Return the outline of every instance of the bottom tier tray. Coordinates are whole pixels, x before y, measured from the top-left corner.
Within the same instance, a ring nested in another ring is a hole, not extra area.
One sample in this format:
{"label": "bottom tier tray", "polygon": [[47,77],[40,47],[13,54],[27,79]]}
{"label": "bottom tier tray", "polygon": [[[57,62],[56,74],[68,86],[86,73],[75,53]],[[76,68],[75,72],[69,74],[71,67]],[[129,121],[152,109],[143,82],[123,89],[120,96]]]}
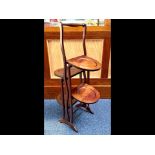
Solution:
{"label": "bottom tier tray", "polygon": [[92,104],[98,101],[100,97],[100,94],[93,86],[86,84],[83,83],[81,84],[77,87],[72,90],[72,94],[73,98],[74,98],[79,101],[84,103],[91,104]]}

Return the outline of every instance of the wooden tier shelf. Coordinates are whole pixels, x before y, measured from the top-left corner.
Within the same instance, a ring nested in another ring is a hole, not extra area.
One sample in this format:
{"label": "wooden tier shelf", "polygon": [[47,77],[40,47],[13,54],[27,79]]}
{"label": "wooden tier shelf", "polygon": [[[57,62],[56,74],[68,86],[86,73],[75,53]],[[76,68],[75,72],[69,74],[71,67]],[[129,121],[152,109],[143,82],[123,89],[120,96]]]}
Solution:
{"label": "wooden tier shelf", "polygon": [[[63,110],[63,116],[60,122],[66,124],[72,128],[73,130],[77,132],[77,130],[74,124],[73,123],[73,105],[78,101],[81,103],[76,106],[79,108],[81,108],[90,113],[93,114],[93,113],[90,108],[89,105],[90,104],[96,103],[100,98],[100,94],[98,90],[97,90],[92,86],[87,84],[86,82],[90,83],[89,82],[90,76],[89,71],[96,71],[100,69],[101,69],[101,64],[96,60],[87,56],[87,52],[85,44],[86,34],[86,24],[69,24],[71,23],[66,24],[60,23],[60,42],[61,50],[63,57],[64,65],[64,69],[63,68],[59,69],[54,72],[55,75],[61,78],[61,93],[57,98],[58,103],[62,104]],[[78,27],[77,26],[83,27],[83,55],[69,59],[67,61],[66,57],[64,45],[63,36],[64,32],[63,31],[64,26]],[[74,88],[72,88],[72,84],[71,80],[73,76],[77,75],[77,74],[81,75],[79,76],[81,84]],[[64,70],[65,68],[66,74],[67,75],[64,74]],[[87,77],[86,74],[86,70],[87,72]],[[82,75],[82,71],[83,73],[83,78]]]}
{"label": "wooden tier shelf", "polygon": [[90,104],[92,104],[98,101],[100,97],[100,93],[92,86],[85,83],[80,84],[78,87],[77,87],[72,90],[72,96],[77,100],[83,103]]}
{"label": "wooden tier shelf", "polygon": [[76,57],[75,57],[68,60],[67,61],[69,64],[74,66],[80,69],[86,70],[93,71],[99,70],[101,68],[101,64],[96,60],[94,60],[94,59],[84,55]]}
{"label": "wooden tier shelf", "polygon": [[[74,67],[71,67],[70,71],[71,73],[71,77],[72,77],[82,72],[82,70]],[[60,68],[60,69],[55,70],[54,74],[59,77],[62,78],[64,78],[64,68]],[[67,73],[68,74],[68,70]],[[66,76],[68,77],[68,75]]]}

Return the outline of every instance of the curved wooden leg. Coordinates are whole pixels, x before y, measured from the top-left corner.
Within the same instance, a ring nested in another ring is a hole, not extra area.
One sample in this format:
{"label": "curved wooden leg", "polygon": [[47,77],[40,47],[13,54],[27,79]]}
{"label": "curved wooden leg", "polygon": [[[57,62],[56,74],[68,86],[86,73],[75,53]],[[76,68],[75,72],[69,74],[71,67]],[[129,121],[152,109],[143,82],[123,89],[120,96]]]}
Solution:
{"label": "curved wooden leg", "polygon": [[94,114],[94,112],[90,109],[89,104],[80,103],[76,105],[76,107],[81,109],[92,114]]}
{"label": "curved wooden leg", "polygon": [[80,80],[80,84],[81,84],[83,80],[82,79],[82,73],[80,73],[79,76]]}
{"label": "curved wooden leg", "polygon": [[69,95],[69,110],[70,118],[70,122],[73,123],[73,110],[72,101],[72,97],[71,84],[71,75],[70,70],[71,66],[69,64],[68,69],[68,81]]}
{"label": "curved wooden leg", "polygon": [[90,71],[87,71],[87,82],[89,85],[90,81]]}
{"label": "curved wooden leg", "polygon": [[86,72],[87,71],[83,70],[84,82],[85,84],[87,81],[86,76]]}
{"label": "curved wooden leg", "polygon": [[94,114],[94,113],[89,106],[89,104],[88,103],[86,109],[87,109],[89,113]]}
{"label": "curved wooden leg", "polygon": [[65,112],[66,110],[64,98],[64,90],[63,83],[63,79],[61,79],[61,97],[62,101],[63,113],[63,118],[66,118]]}
{"label": "curved wooden leg", "polygon": [[[68,83],[67,80],[68,80],[66,76],[64,77],[64,85],[65,85],[64,90],[65,90],[65,95],[66,95],[65,101],[64,101],[65,102],[65,111],[66,111],[66,116],[68,117],[66,119],[68,119],[69,120],[70,119],[68,107],[69,108],[68,101],[69,101],[69,88],[68,88]],[[65,71],[66,72],[66,71]],[[66,74],[67,74],[67,73]]]}
{"label": "curved wooden leg", "polygon": [[78,131],[75,125],[67,120],[62,118],[62,119],[59,120],[60,123],[63,123],[67,125],[73,130],[76,132],[78,132]]}

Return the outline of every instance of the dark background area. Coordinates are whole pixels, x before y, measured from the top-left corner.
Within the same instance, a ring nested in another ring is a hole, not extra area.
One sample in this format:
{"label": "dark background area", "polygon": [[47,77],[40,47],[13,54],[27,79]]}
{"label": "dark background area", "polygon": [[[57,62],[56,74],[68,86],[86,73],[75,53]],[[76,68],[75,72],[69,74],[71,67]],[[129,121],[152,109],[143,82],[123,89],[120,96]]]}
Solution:
{"label": "dark background area", "polygon": [[19,20],[5,20],[0,20],[0,47],[1,59],[0,63],[1,79],[0,93],[1,98],[0,107],[0,134],[10,135],[28,135],[44,134],[44,98],[43,94],[44,90],[43,88],[44,82],[43,60],[44,56],[43,54],[44,48],[44,20],[25,20],[27,19]]}
{"label": "dark background area", "polygon": [[127,19],[128,20],[112,20],[112,59],[111,57],[112,63],[112,75],[111,73],[112,79],[112,134],[121,135],[149,135],[155,134],[155,120],[154,113],[155,115],[154,104],[154,94],[155,78],[154,73],[155,59],[154,55],[155,49],[155,38],[154,40],[155,32],[155,20],[141,20],[135,19],[131,20]]}

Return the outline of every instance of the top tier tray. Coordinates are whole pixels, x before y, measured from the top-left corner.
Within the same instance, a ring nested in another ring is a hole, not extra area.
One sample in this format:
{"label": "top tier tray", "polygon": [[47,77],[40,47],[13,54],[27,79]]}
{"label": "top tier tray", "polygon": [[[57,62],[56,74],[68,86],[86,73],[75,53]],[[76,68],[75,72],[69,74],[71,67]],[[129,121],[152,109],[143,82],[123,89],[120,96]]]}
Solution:
{"label": "top tier tray", "polygon": [[93,71],[99,70],[101,68],[101,64],[96,60],[87,56],[83,55],[81,56],[75,57],[68,60],[67,61],[69,64],[80,69],[88,70]]}

